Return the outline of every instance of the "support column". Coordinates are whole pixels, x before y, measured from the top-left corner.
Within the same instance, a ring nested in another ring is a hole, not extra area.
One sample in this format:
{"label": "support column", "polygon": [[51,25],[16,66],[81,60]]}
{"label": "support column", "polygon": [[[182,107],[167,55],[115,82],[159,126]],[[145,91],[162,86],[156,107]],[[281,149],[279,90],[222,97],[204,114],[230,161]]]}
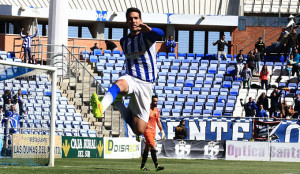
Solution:
{"label": "support column", "polygon": [[104,33],[105,23],[102,23],[98,22],[96,23],[95,23],[90,27],[89,28],[93,38],[104,40]]}
{"label": "support column", "polygon": [[68,11],[69,7],[68,0],[51,0],[50,2],[49,13],[48,26],[49,24],[48,31],[48,44],[55,45],[59,45],[57,46],[48,46],[48,51],[47,62],[48,64],[58,68],[57,75],[60,76],[66,75],[67,71],[67,58],[66,60],[67,51],[60,46],[63,45],[67,46],[68,44]]}
{"label": "support column", "polygon": [[174,39],[175,40],[176,40],[175,35],[175,26],[173,25],[167,25],[166,30],[166,35],[165,36],[167,41],[169,37],[171,35],[173,35]]}

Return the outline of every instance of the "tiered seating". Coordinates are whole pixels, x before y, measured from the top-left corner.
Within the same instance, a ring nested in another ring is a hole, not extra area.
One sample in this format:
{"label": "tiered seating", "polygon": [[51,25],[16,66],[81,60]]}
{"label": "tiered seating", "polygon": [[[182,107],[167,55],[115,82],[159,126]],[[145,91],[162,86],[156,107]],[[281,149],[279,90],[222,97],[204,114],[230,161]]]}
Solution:
{"label": "tiered seating", "polygon": [[[25,121],[23,125],[24,128],[50,128],[51,104],[51,82],[48,81],[48,76],[45,74],[41,74],[40,76],[36,76],[36,80],[21,80],[13,79],[2,81],[0,81],[0,95],[1,97],[5,90],[11,90],[13,95],[17,93],[20,88],[22,91],[24,102],[24,108],[27,112],[27,118],[24,119]],[[57,129],[56,134],[59,135],[78,136],[96,136],[95,132],[87,131],[89,128],[89,123],[84,121],[80,113],[76,113],[75,107],[72,105],[68,105],[67,98],[61,96],[61,92],[57,89],[57,99],[56,127]],[[22,133],[29,134],[48,134],[50,131],[45,131],[25,129]],[[79,129],[86,129],[85,133],[79,132],[78,128]],[[0,105],[3,105],[3,101],[2,97],[0,99]]]}
{"label": "tiered seating", "polygon": [[196,116],[203,115],[213,115],[217,116],[224,115],[232,115],[236,101],[236,96],[238,95],[240,86],[240,81],[233,81],[232,77],[226,75],[230,69],[230,63],[235,63],[237,62],[223,61],[219,62],[216,60],[204,60],[199,56],[196,61],[196,56],[193,54],[178,54],[178,59],[170,58],[166,58],[165,53],[158,53],[157,60],[158,70],[159,68],[158,79],[152,93],[157,94],[160,102],[158,106],[161,112],[162,116],[185,116],[192,115]]}
{"label": "tiered seating", "polygon": [[22,60],[16,57],[15,58],[15,53],[13,52],[8,52],[8,53],[5,51],[0,51],[0,59],[1,59],[12,62],[22,62]]}
{"label": "tiered seating", "polygon": [[294,14],[299,12],[299,2],[296,0],[244,0],[244,12],[247,13],[279,13],[279,9],[280,9],[280,13]]}

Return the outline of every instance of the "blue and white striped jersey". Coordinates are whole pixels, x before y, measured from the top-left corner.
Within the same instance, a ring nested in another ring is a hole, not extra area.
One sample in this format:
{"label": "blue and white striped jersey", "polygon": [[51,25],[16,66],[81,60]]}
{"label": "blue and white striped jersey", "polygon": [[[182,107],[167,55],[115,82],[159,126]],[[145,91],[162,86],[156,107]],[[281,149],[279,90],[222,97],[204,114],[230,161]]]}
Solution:
{"label": "blue and white striped jersey", "polygon": [[30,49],[31,45],[31,41],[33,37],[34,38],[37,34],[37,30],[34,35],[28,35],[30,36],[24,35],[22,34],[22,30],[20,34],[20,35],[24,40],[23,46],[21,47],[25,48],[29,47]]}
{"label": "blue and white striped jersey", "polygon": [[156,46],[155,42],[165,34],[161,29],[156,28],[152,28],[152,32],[141,32],[135,36],[128,35],[124,37],[119,41],[126,57],[126,73],[131,76],[135,77],[148,82],[155,82],[157,74],[156,55]]}

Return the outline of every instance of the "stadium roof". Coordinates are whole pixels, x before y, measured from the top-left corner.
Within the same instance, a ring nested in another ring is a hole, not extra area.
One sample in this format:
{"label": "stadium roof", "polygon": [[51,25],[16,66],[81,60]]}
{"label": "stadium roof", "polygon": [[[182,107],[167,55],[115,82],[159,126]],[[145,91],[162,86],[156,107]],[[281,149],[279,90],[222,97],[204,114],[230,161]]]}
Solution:
{"label": "stadium roof", "polygon": [[[116,0],[69,0],[69,5],[71,10],[78,10],[93,11],[97,10],[104,11],[108,11],[125,12],[127,8],[132,7],[136,7],[140,9],[144,13],[163,13],[180,14],[203,15],[233,15],[237,16],[239,9],[239,0],[176,0]],[[50,0],[0,0],[0,5],[5,5],[20,6],[38,8],[48,8]]]}

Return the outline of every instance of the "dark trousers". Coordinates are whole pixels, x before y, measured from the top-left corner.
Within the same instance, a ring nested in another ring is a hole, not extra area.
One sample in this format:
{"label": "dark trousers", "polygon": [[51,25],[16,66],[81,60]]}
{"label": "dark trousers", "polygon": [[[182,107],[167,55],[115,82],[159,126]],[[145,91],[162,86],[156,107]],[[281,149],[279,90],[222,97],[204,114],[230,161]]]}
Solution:
{"label": "dark trousers", "polygon": [[28,54],[29,60],[28,58],[29,62],[28,63],[30,63],[31,59],[31,48],[29,47],[25,47],[24,50],[24,63],[27,63],[27,56]]}
{"label": "dark trousers", "polygon": [[299,77],[299,69],[298,65],[294,64],[292,68],[292,75],[293,77],[296,72],[298,77]]}
{"label": "dark trousers", "polygon": [[264,86],[265,84],[265,89],[268,90],[268,80],[261,80],[261,89],[264,89],[263,85]]}

